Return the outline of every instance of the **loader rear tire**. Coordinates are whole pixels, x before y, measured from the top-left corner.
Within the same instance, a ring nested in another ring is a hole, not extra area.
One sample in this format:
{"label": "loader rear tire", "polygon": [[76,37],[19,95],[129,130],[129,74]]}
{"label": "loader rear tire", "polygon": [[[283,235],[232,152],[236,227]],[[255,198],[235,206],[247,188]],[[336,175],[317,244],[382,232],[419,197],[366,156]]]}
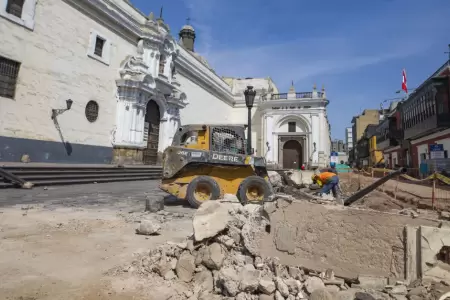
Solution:
{"label": "loader rear tire", "polygon": [[243,180],[239,188],[237,196],[243,206],[249,203],[263,203],[273,192],[270,186],[270,183],[263,178],[258,176],[249,176]]}
{"label": "loader rear tire", "polygon": [[198,176],[191,181],[188,186],[186,194],[186,198],[189,203],[193,208],[197,208],[206,201],[211,200],[215,200],[219,199],[220,195],[220,187],[218,183],[212,178],[208,176]]}

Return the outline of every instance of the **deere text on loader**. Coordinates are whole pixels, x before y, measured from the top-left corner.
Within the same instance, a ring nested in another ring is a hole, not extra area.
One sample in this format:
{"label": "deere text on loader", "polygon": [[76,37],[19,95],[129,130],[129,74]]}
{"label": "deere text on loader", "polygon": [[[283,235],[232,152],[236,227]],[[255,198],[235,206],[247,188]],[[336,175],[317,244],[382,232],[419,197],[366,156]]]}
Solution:
{"label": "deere text on loader", "polygon": [[178,198],[187,200],[192,207],[197,208],[205,201],[220,199],[226,194],[235,194],[242,204],[266,200],[274,192],[268,177],[265,158],[261,157],[253,157],[246,151],[245,130],[244,126],[232,125],[186,125],[179,128],[174,137],[172,145],[165,149],[163,156],[163,173],[160,188],[164,191]]}

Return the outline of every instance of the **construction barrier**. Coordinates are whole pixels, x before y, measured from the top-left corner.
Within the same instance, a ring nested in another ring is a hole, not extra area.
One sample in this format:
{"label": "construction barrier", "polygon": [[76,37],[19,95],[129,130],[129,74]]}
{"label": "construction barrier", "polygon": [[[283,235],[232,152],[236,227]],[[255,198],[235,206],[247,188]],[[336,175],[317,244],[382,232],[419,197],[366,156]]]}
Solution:
{"label": "construction barrier", "polygon": [[[450,178],[438,173],[433,173],[426,177],[419,179],[406,174],[399,175],[396,179],[389,180],[378,189],[388,194],[396,200],[401,200],[408,203],[415,204],[420,208],[428,208],[432,209],[450,211]],[[346,183],[354,189],[367,185],[393,171],[392,169],[378,168],[370,168],[365,170],[361,170],[353,169],[353,172],[343,174],[338,172],[342,182]],[[415,170],[410,169],[408,173],[413,175]]]}

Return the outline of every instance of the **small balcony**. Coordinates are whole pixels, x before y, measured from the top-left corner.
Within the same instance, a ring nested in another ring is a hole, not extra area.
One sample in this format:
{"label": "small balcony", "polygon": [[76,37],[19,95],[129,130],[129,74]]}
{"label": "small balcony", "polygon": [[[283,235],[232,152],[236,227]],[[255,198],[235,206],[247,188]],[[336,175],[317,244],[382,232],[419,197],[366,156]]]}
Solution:
{"label": "small balcony", "polygon": [[271,100],[278,100],[293,99],[291,100],[298,99],[320,99],[324,98],[324,92],[298,92],[294,93],[286,93],[272,94],[271,96]]}
{"label": "small balcony", "polygon": [[436,91],[435,93],[432,88],[433,85],[430,83],[405,103],[402,107],[402,116],[404,132],[404,139],[416,139],[430,134],[437,131],[448,128],[450,127],[450,121],[449,100],[450,92],[448,84],[435,85]]}

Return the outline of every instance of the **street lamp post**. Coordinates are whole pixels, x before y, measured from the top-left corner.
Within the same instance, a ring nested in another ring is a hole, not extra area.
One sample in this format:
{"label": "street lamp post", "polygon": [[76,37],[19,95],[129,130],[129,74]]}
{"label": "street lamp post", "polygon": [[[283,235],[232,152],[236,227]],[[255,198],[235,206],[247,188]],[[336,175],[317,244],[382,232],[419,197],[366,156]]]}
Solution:
{"label": "street lamp post", "polygon": [[51,118],[52,120],[56,119],[57,116],[63,113],[68,110],[70,110],[74,100],[68,99],[66,101],[66,107],[68,108],[62,109],[52,109],[52,113]]}
{"label": "street lamp post", "polygon": [[248,117],[247,138],[247,151],[248,155],[252,155],[251,131],[251,110],[253,106],[256,93],[256,92],[257,91],[253,90],[253,86],[247,86],[247,88],[244,92],[246,106],[248,109]]}

